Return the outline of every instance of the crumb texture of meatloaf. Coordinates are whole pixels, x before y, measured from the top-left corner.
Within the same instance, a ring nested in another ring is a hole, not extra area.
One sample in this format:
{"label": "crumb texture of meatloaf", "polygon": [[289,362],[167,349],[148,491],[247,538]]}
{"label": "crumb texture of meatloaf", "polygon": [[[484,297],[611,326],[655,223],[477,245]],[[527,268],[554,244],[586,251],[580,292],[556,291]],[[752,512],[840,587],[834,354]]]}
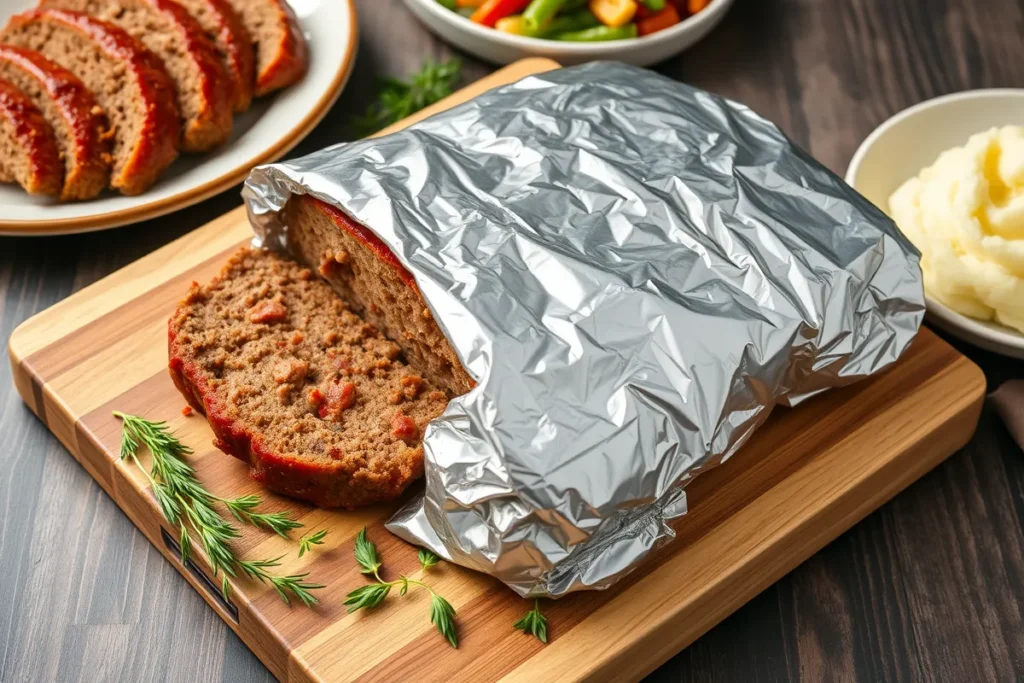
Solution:
{"label": "crumb texture of meatloaf", "polygon": [[273,491],[322,506],[351,508],[394,499],[423,472],[422,434],[428,422],[443,413],[448,397],[400,360],[400,348],[351,311],[325,283],[289,257],[247,247],[234,255],[215,279],[206,286],[194,285],[169,321],[169,353],[171,378],[192,406],[206,415],[220,449],[249,463],[251,476]]}
{"label": "crumb texture of meatloaf", "polygon": [[255,96],[262,96],[293,83],[302,77],[308,66],[308,48],[294,12],[285,0],[228,0],[240,17],[256,46],[256,71]]}
{"label": "crumb texture of meatloaf", "polygon": [[1,35],[2,42],[37,51],[70,71],[81,80],[92,93],[107,116],[113,132],[112,147],[113,161],[110,186],[128,195],[140,194],[153,184],[162,171],[177,158],[180,125],[174,87],[159,60],[128,34],[115,26],[80,13],[63,10],[40,9],[13,16]]}
{"label": "crumb texture of meatloaf", "polygon": [[230,79],[213,45],[195,19],[181,6],[172,0],[43,0],[40,6],[81,12],[117,26],[139,41],[160,59],[175,85],[179,111],[182,118],[181,150],[191,153],[205,152],[225,142],[230,135],[232,127],[232,89]]}
{"label": "crumb texture of meatloaf", "polygon": [[252,100],[255,83],[255,54],[253,40],[237,13],[226,0],[179,0],[180,4],[196,19],[209,39],[213,42],[231,80],[232,92],[231,100],[235,112],[242,112],[248,109]]}
{"label": "crumb texture of meatloaf", "polygon": [[31,194],[57,196],[62,186],[63,167],[52,131],[36,106],[15,85],[0,79],[0,182],[16,182]]}
{"label": "crumb texture of meatloaf", "polygon": [[0,76],[20,89],[38,108],[53,131],[57,146],[64,163],[64,180],[60,195],[60,200],[83,200],[95,197],[108,186],[110,173],[110,160],[109,143],[105,138],[107,126],[106,119],[95,99],[82,82],[73,74],[36,51],[0,44]]}
{"label": "crumb texture of meatloaf", "polygon": [[408,362],[452,397],[466,393],[475,385],[433,317],[412,277],[383,242],[370,231],[354,222],[337,209],[308,195],[294,195],[284,209],[282,219],[288,227],[289,247],[299,259],[319,273],[357,313],[379,328],[385,335],[399,344]]}

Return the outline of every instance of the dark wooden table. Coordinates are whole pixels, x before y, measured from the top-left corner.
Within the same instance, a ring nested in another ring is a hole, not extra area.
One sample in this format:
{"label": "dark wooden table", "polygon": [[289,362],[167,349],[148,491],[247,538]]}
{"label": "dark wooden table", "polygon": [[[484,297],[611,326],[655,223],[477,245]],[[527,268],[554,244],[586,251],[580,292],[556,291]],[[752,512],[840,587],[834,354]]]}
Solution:
{"label": "dark wooden table", "polygon": [[[968,446],[659,669],[652,681],[1024,681],[1024,456],[988,408]],[[272,677],[20,402],[5,362],[0,377],[0,680],[262,681]],[[1024,87],[1024,0],[740,0],[706,42],[658,68],[669,76],[743,101],[772,120],[833,170],[842,174],[857,144],[880,122],[903,107],[948,92],[981,87]],[[0,339],[6,339],[18,323],[90,283],[240,203],[237,188],[190,209],[143,224],[91,235],[37,239],[0,238]],[[399,0],[359,0],[361,46],[353,78],[337,106],[295,153],[305,153],[345,137],[347,120],[371,101],[376,76],[409,74],[426,58],[443,58],[452,53],[408,15]],[[1024,365],[962,346],[962,350],[983,367],[993,388],[1006,377],[1024,377]],[[465,79],[477,79],[492,68],[466,58]]]}

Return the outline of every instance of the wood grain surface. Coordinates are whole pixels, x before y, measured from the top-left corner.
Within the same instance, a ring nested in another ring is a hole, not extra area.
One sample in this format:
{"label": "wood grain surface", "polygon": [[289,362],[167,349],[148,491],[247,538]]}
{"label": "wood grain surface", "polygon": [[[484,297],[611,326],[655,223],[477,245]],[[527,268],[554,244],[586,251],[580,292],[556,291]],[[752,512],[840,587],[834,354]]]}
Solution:
{"label": "wood grain surface", "polygon": [[[1024,677],[1024,632],[1020,600],[1024,590],[1024,456],[987,409],[974,439],[954,457],[767,590],[654,673],[651,680],[693,681],[816,680],[953,681],[1019,680]],[[7,364],[0,365],[0,605],[0,680],[271,681],[271,675],[158,553],[16,396]],[[658,68],[667,75],[740,99],[774,121],[835,171],[842,172],[859,141],[888,115],[921,99],[971,87],[1024,87],[1024,62],[1020,58],[1024,7],[1012,0],[797,1],[782,2],[739,0],[720,28],[698,47]],[[0,337],[6,338],[19,322],[90,283],[238,205],[237,192],[233,190],[179,214],[108,233],[36,240],[0,239]],[[345,121],[369,103],[376,76],[408,74],[425,58],[451,54],[408,16],[397,0],[359,0],[362,46],[352,83],[333,111],[296,153],[304,153],[347,136]],[[1024,364],[961,347],[986,370],[991,387],[1006,377],[1024,377]],[[484,75],[490,68],[467,59],[466,79]]]}

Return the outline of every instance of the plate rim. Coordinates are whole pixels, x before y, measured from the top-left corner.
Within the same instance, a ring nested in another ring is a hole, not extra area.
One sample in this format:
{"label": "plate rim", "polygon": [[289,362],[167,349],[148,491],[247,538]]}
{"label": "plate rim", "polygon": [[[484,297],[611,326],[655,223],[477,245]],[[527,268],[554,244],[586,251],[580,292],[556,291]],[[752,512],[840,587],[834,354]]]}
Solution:
{"label": "plate rim", "polygon": [[[338,99],[353,72],[359,41],[358,17],[353,0],[343,0],[350,15],[348,42],[344,55],[329,85],[306,115],[283,136],[270,145],[228,171],[200,185],[149,203],[100,214],[59,219],[21,220],[0,220],[0,236],[22,237],[76,234],[110,229],[159,217],[194,205],[219,193],[244,180],[253,167],[279,159],[303,140],[323,119]],[[336,2],[339,0],[323,0],[327,2]]]}

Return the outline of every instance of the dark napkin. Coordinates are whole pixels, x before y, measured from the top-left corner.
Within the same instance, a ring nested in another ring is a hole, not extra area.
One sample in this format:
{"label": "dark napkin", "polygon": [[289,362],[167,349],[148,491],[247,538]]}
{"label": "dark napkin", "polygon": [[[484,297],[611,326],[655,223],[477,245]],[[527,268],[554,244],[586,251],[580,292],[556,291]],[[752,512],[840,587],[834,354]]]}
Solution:
{"label": "dark napkin", "polygon": [[1024,378],[1005,381],[1000,387],[990,394],[990,398],[996,411],[1005,423],[1011,435],[1020,447],[1024,449]]}

